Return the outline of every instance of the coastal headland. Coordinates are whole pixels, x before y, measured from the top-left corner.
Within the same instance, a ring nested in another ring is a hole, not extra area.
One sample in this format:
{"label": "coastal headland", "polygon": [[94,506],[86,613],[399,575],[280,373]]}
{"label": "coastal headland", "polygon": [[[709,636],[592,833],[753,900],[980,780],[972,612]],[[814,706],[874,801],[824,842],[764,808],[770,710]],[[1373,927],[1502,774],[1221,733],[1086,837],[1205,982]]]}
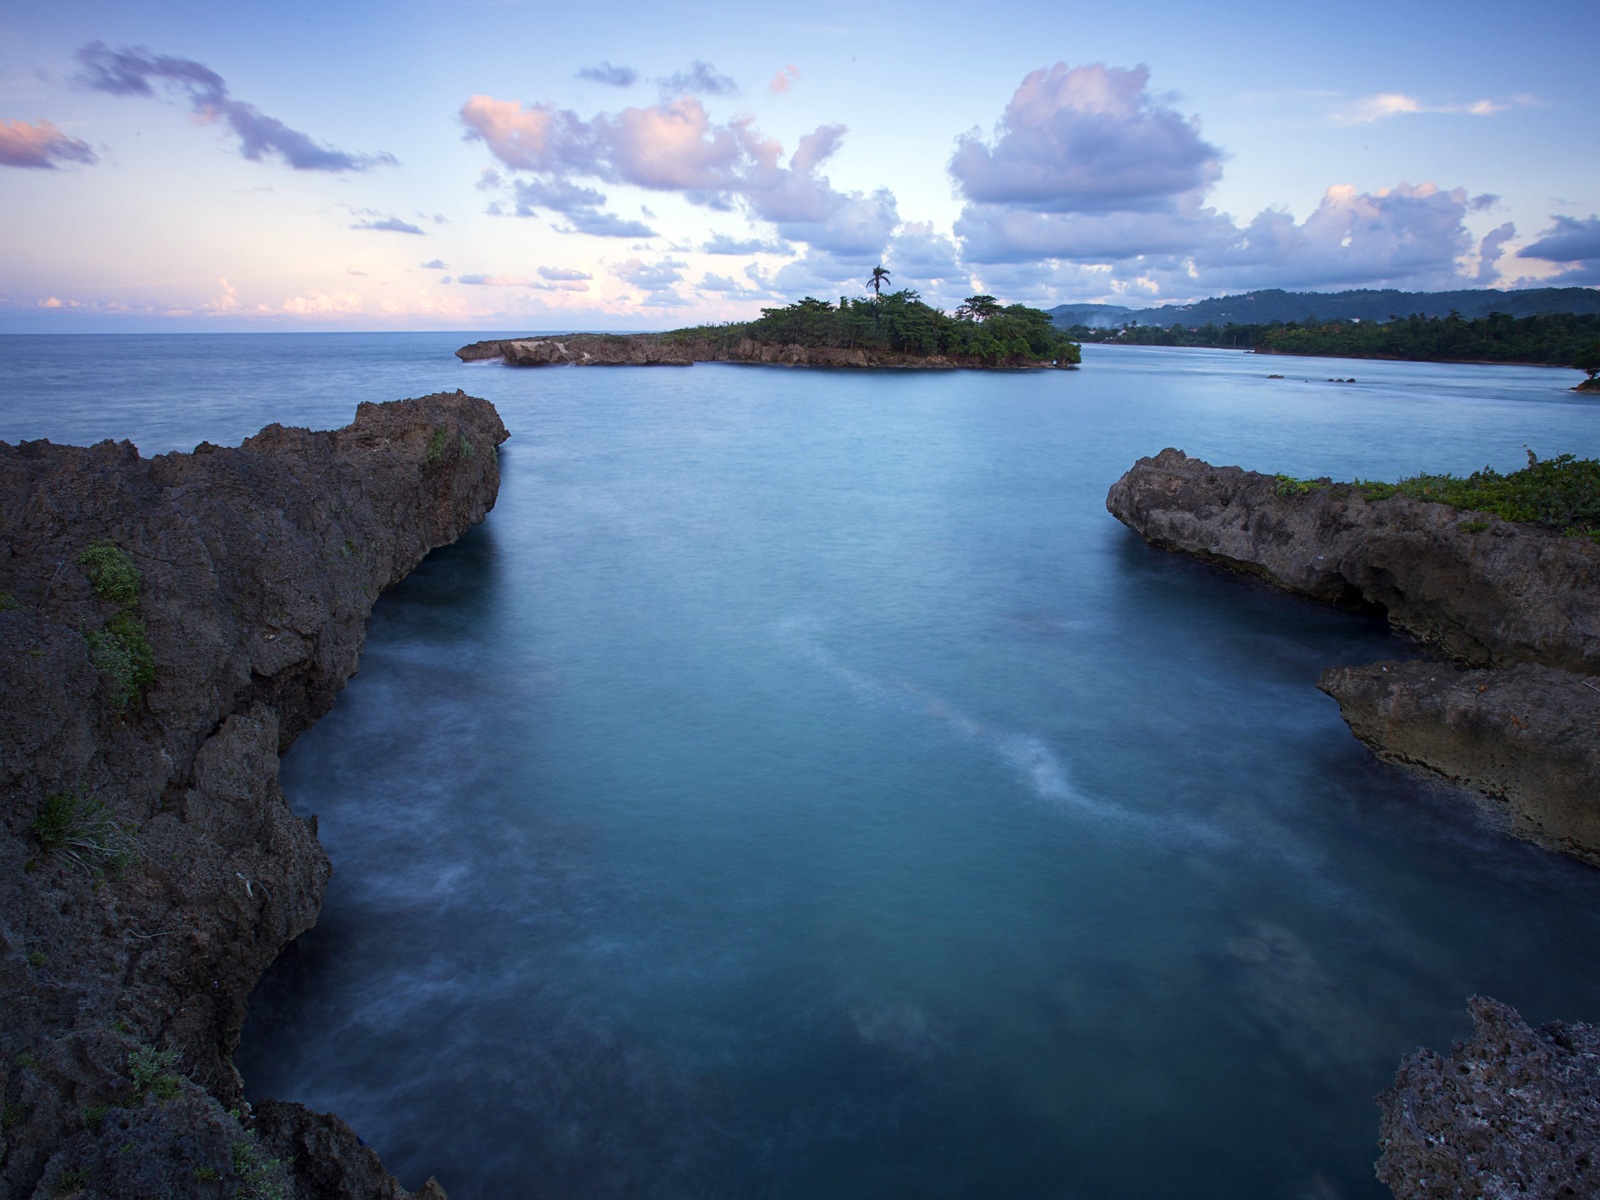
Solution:
{"label": "coastal headland", "polygon": [[[1324,670],[1317,685],[1335,699],[1355,735],[1385,759],[1419,767],[1476,790],[1506,812],[1512,832],[1600,866],[1600,544],[1553,529],[1403,495],[1370,499],[1358,485],[1300,481],[1209,464],[1170,448],[1140,461],[1109,489],[1107,509],[1153,545],[1198,557],[1329,603],[1380,610],[1433,657]],[[1394,1086],[1381,1096],[1383,1149],[1376,1170],[1400,1200],[1436,1200],[1469,1195],[1592,1196],[1598,1182],[1593,1151],[1600,1133],[1600,1026],[1556,1024],[1534,1032],[1513,1009],[1491,999],[1471,999],[1476,1034],[1446,1057],[1421,1049],[1404,1059]]]}
{"label": "coastal headland", "polygon": [[1336,699],[1356,735],[1384,757],[1425,767],[1504,802],[1516,832],[1600,865],[1600,585],[1600,544],[1551,529],[1400,495],[1370,501],[1356,485],[1290,481],[1233,467],[1216,467],[1171,448],[1139,462],[1109,490],[1107,509],[1154,545],[1188,553],[1323,601],[1381,610],[1392,624],[1444,660],[1327,669],[1318,685]]}
{"label": "coastal headland", "polygon": [[650,334],[577,334],[480,341],[455,352],[464,362],[498,358],[515,366],[573,365],[689,365],[697,361],[842,368],[937,369],[1006,369],[1071,368],[1081,362],[1080,344],[1054,326],[1048,313],[1021,304],[1003,305],[989,294],[970,297],[951,315],[924,303],[915,291],[904,290],[855,299],[841,297],[837,305],[810,296],[787,306],[762,309],[758,320],[721,325],[706,325]]}
{"label": "coastal headland", "polygon": [[714,341],[708,338],[673,339],[661,334],[578,334],[566,336],[480,341],[458,349],[455,354],[465,362],[499,359],[511,366],[689,366],[701,361],[803,367],[904,369],[1034,369],[1072,366],[1076,363],[1017,354],[995,362],[974,354],[905,352],[883,348],[808,346],[798,342],[776,343],[744,337],[729,341]]}
{"label": "coastal headland", "polygon": [[[0,1195],[373,1197],[401,1200],[409,1196],[340,1119],[274,1100],[248,1106],[232,1062],[250,989],[283,947],[315,923],[331,868],[316,839],[316,821],[293,814],[278,783],[279,756],[326,711],[357,667],[372,603],[436,547],[453,541],[493,507],[499,483],[497,446],[509,435],[489,403],[459,392],[358,408],[353,424],[327,433],[270,425],[235,449],[209,445],[146,459],[127,441],[82,448],[39,441],[0,445],[0,789],[5,797],[0,842],[0,1031]],[[443,1197],[431,1179],[416,1195]]]}

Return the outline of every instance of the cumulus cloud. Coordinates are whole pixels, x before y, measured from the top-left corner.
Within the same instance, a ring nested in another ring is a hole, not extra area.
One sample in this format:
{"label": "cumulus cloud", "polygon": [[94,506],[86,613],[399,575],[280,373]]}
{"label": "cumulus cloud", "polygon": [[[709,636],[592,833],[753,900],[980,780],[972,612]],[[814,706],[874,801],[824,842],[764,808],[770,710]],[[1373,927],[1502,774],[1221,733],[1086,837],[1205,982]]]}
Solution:
{"label": "cumulus cloud", "polygon": [[56,169],[60,164],[73,162],[90,165],[97,161],[97,156],[88,144],[64,133],[49,120],[34,122],[0,120],[0,166],[41,169]]}
{"label": "cumulus cloud", "polygon": [[437,258],[420,264],[423,269],[438,270],[449,270],[448,264]]}
{"label": "cumulus cloud", "polygon": [[775,95],[787,93],[792,89],[793,85],[800,77],[800,71],[791,64],[779,69],[774,75],[768,86],[770,92]]}
{"label": "cumulus cloud", "polygon": [[781,241],[756,238],[736,239],[721,233],[715,233],[701,247],[702,252],[717,255],[747,255],[760,253],[771,254],[787,254],[791,248]]}
{"label": "cumulus cloud", "polygon": [[753,287],[726,276],[705,272],[698,283],[694,285],[697,291],[740,299],[763,298],[771,294],[759,286]]}
{"label": "cumulus cloud", "polygon": [[1223,153],[1202,138],[1199,126],[1150,94],[1147,69],[1057,66],[1028,74],[1011,100],[989,141],[974,132],[959,139],[949,169],[967,203],[954,226],[962,262],[977,269],[985,280],[1028,277],[1038,288],[1118,285],[1156,294],[1194,295],[1242,287],[1460,286],[1473,281],[1472,268],[1488,279],[1514,230],[1494,232],[1480,244],[1466,227],[1465,217],[1493,205],[1495,198],[1425,183],[1364,192],[1347,185],[1332,186],[1305,221],[1271,208],[1242,223],[1206,204],[1207,194],[1220,176]]}
{"label": "cumulus cloud", "polygon": [[1121,69],[1098,64],[1072,68],[1058,62],[1054,67],[1029,73],[1015,92],[997,126],[992,144],[975,132],[960,137],[949,167],[963,197],[976,203],[1023,204],[1046,212],[1102,211],[1155,207],[1178,195],[1204,189],[1220,178],[1222,153],[1200,137],[1198,122],[1158,103],[1148,94],[1149,68]]}
{"label": "cumulus cloud", "polygon": [[660,77],[656,80],[664,97],[685,94],[736,95],[739,91],[737,84],[731,77],[719,73],[709,64],[699,60],[694,60],[687,71],[677,72],[669,76]]}
{"label": "cumulus cloud", "polygon": [[637,258],[633,258],[612,267],[612,274],[628,284],[648,291],[662,289],[682,280],[681,270],[686,264],[682,261],[667,259],[648,264]]}
{"label": "cumulus cloud", "polygon": [[404,221],[396,217],[377,217],[350,225],[351,229],[382,231],[425,236],[424,231],[416,225]]}
{"label": "cumulus cloud", "polygon": [[[899,219],[895,198],[886,188],[867,194],[837,190],[820,170],[840,146],[846,127],[828,124],[802,136],[786,164],[780,143],[762,136],[748,117],[716,124],[695,96],[583,119],[572,111],[475,95],[464,104],[460,114],[470,140],[481,140],[502,166],[537,177],[514,183],[523,208],[537,208],[536,195],[547,205],[574,217],[573,226],[587,233],[621,225],[601,217],[602,193],[572,181],[586,179],[679,193],[693,205],[725,210],[741,204],[751,217],[773,223],[782,237],[836,253],[878,254]],[[491,189],[501,182],[496,171],[479,185]],[[576,220],[580,201],[585,220]]]}
{"label": "cumulus cloud", "polygon": [[656,232],[645,223],[620,217],[611,212],[594,209],[579,209],[566,213],[568,224],[564,226],[556,226],[558,232],[587,234],[593,236],[631,238],[656,236]]}
{"label": "cumulus cloud", "polygon": [[586,281],[594,279],[592,274],[581,270],[565,268],[556,268],[545,266],[541,266],[536,270],[540,277],[546,280],[558,282],[567,281]]}
{"label": "cumulus cloud", "polygon": [[457,277],[456,283],[467,285],[501,287],[533,287],[535,282],[527,278],[502,275],[473,274],[464,274]]}
{"label": "cumulus cloud", "polygon": [[1481,286],[1491,286],[1497,282],[1500,274],[1498,264],[1504,253],[1503,245],[1517,234],[1514,223],[1506,222],[1485,236],[1479,246],[1479,264],[1475,280]]}
{"label": "cumulus cloud", "polygon": [[[314,293],[310,296],[296,296],[284,301],[281,306],[281,311],[297,315],[312,316],[324,316],[362,312],[362,304],[359,297],[349,292],[337,291],[331,295],[319,292]],[[258,306],[257,311],[272,311],[264,306]]]}
{"label": "cumulus cloud", "polygon": [[274,155],[296,170],[335,172],[360,171],[397,162],[391,154],[352,154],[317,141],[260,112],[254,105],[233,98],[222,76],[194,60],[155,54],[141,47],[114,50],[99,41],[83,46],[76,54],[83,68],[78,78],[85,86],[114,95],[155,97],[157,83],[186,96],[192,112],[205,122],[224,121],[239,139],[239,151],[243,158],[258,162]]}
{"label": "cumulus cloud", "polygon": [[885,253],[886,263],[894,273],[896,285],[923,288],[948,281],[960,284],[963,291],[970,283],[970,274],[959,261],[958,247],[952,238],[935,230],[931,222],[907,222],[893,237]]}
{"label": "cumulus cloud", "polygon": [[614,66],[608,62],[602,62],[594,66],[584,67],[577,72],[576,78],[597,82],[616,87],[629,87],[638,80],[638,72],[630,67]]}
{"label": "cumulus cloud", "polygon": [[1560,273],[1543,281],[1548,284],[1587,286],[1600,283],[1600,216],[1592,214],[1585,219],[1553,214],[1551,227],[1541,232],[1537,240],[1518,251],[1517,257],[1562,264],[1567,268]]}

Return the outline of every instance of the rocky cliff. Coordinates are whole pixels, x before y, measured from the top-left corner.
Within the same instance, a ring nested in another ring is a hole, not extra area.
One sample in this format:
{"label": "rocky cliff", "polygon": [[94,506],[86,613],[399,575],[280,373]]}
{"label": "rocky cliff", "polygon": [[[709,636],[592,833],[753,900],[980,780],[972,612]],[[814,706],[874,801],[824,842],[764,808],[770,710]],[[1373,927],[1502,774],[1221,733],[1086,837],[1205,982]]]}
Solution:
{"label": "rocky cliff", "polygon": [[[1355,734],[1382,755],[1429,769],[1508,802],[1516,831],[1600,863],[1600,721],[1589,720],[1600,664],[1600,545],[1537,527],[1398,496],[1371,503],[1349,484],[1301,485],[1233,467],[1216,467],[1169,448],[1139,462],[1109,490],[1107,509],[1155,545],[1194,554],[1324,601],[1380,608],[1394,625],[1451,661],[1325,671],[1318,684],[1338,701]],[[1541,668],[1506,674],[1472,669],[1520,665]]]}
{"label": "rocky cliff", "polygon": [[[991,368],[995,365],[972,355],[920,355],[885,350],[780,344],[743,338],[723,343],[706,338],[669,339],[657,334],[577,334],[564,336],[481,341],[458,349],[455,354],[465,362],[498,359],[515,366],[691,365],[696,362],[724,362],[765,365],[859,368],[924,369]],[[1010,368],[1055,366],[1049,361],[1003,363]]]}
{"label": "rocky cliff", "polygon": [[1474,997],[1469,1003],[1475,1027],[1473,1036],[1444,1056],[1422,1048],[1404,1058],[1394,1085],[1380,1096],[1382,1153],[1377,1164],[1377,1178],[1389,1185],[1398,1200],[1463,1200],[1468,1197],[1524,1197],[1533,1200],[1600,1196],[1600,1027],[1556,1022],[1535,1031],[1513,1009],[1490,999]]}
{"label": "rocky cliff", "polygon": [[[1427,768],[1504,802],[1514,832],[1600,865],[1600,545],[1527,525],[1398,496],[1370,503],[1357,488],[1320,481],[1310,485],[1202,462],[1171,448],[1137,463],[1108,492],[1107,509],[1155,545],[1196,555],[1324,601],[1381,608],[1394,624],[1453,662],[1417,660],[1327,669],[1319,679],[1359,738],[1385,757]],[[1590,1197],[1600,1193],[1600,1029],[1557,1024],[1532,1032],[1514,1011],[1490,999],[1472,999],[1476,1035],[1446,1058],[1422,1049],[1405,1058],[1393,1087],[1381,1096],[1383,1152],[1376,1171],[1399,1200],[1463,1200],[1467,1197]]]}
{"label": "rocky cliff", "polygon": [[331,433],[270,426],[234,449],[211,446],[144,459],[129,442],[80,448],[40,442],[0,443],[0,932],[0,1195],[385,1197],[407,1196],[340,1120],[277,1104],[250,1114],[231,1061],[250,988],[283,947],[315,922],[329,871],[314,826],[291,813],[276,780],[279,755],[326,710],[357,666],[367,617],[378,594],[484,516],[495,500],[503,426],[489,403],[459,393],[358,408],[355,423]]}

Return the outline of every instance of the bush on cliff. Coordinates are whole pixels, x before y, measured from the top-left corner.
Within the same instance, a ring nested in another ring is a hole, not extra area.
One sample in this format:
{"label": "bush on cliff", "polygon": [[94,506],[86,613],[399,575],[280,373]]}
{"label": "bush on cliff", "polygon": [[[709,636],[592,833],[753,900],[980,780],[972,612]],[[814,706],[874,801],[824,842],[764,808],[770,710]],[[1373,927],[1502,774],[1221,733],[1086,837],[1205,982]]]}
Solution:
{"label": "bush on cliff", "polygon": [[1356,484],[1368,500],[1380,500],[1394,495],[1447,504],[1457,508],[1493,514],[1507,520],[1531,523],[1600,541],[1600,460],[1579,459],[1568,453],[1542,462],[1530,449],[1526,468],[1504,475],[1489,466],[1464,478],[1447,475],[1420,475],[1393,483],[1360,482]]}

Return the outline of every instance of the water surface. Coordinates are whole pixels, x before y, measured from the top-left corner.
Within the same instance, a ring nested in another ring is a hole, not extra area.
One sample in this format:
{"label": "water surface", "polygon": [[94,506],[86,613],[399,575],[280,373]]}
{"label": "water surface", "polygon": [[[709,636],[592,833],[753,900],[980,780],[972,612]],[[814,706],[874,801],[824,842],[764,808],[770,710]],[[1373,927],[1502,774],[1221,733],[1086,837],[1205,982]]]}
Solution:
{"label": "water surface", "polygon": [[239,1060],[249,1090],[340,1112],[411,1187],[435,1172],[455,1197],[857,1197],[1378,1198],[1375,1095],[1406,1051],[1467,1034],[1466,996],[1492,993],[1534,1019],[1600,1019],[1600,874],[1506,837],[1461,795],[1374,762],[1313,684],[1322,666],[1413,653],[1383,627],[1147,547],[1104,512],[1105,489],[1136,458],[1172,444],[1213,461],[1304,476],[1391,478],[1414,471],[1518,467],[1526,452],[1600,454],[1600,409],[1564,390],[1577,376],[1543,369],[1270,358],[1216,351],[1087,347],[1079,372],[900,374],[734,367],[523,371],[451,361],[451,335],[0,340],[8,391],[0,437],[133,438],[146,452],[236,440],[265,423],[340,425],[358,402],[460,387],[495,401],[510,429],[500,501],[484,525],[430,558],[376,607],[360,676],[284,760],[284,785],[297,811],[316,814],[336,871],[320,922],[258,988]]}

